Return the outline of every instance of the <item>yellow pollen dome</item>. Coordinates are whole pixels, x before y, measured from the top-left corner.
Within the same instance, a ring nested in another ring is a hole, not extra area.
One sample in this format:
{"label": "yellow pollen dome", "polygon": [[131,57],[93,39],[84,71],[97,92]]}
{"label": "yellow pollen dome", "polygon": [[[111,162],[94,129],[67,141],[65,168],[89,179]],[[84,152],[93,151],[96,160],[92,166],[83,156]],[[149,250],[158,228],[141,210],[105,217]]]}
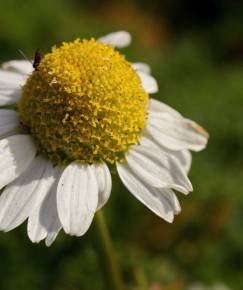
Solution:
{"label": "yellow pollen dome", "polygon": [[39,152],[47,157],[55,164],[67,164],[75,160],[86,163],[101,162],[113,163],[117,161],[122,162],[125,154],[131,145],[138,143],[141,132],[145,125],[148,96],[142,87],[139,77],[128,61],[110,46],[105,45],[94,40],[78,40],[70,43],[65,43],[43,57],[37,69],[31,74],[22,90],[22,95],[18,105],[19,116],[21,125],[31,134],[38,147]]}

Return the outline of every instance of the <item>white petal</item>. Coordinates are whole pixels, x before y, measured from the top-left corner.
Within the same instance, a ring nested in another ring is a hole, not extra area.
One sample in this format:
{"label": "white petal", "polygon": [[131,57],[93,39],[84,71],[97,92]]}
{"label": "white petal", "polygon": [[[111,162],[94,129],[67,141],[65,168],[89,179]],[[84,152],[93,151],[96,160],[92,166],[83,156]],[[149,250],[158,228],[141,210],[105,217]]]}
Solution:
{"label": "white petal", "polygon": [[152,98],[151,98],[149,102],[149,106],[148,110],[152,113],[168,113],[174,116],[174,117],[183,118],[179,112],[178,112],[174,109],[166,104]]}
{"label": "white petal", "polygon": [[172,222],[174,217],[174,210],[171,205],[161,192],[160,189],[149,186],[142,180],[129,168],[128,164],[122,164],[116,163],[117,167],[118,173],[123,183],[126,187],[135,197],[152,211],[159,216],[169,222]]}
{"label": "white petal", "polygon": [[183,118],[177,118],[167,113],[150,113],[148,121],[147,129],[150,135],[160,144],[171,150],[182,150],[186,149],[195,151],[199,151],[205,148],[207,143],[208,135],[204,129],[194,122],[190,120]]}
{"label": "white petal", "polygon": [[149,65],[145,63],[139,62],[135,63],[133,63],[132,66],[136,71],[140,71],[145,73],[149,75],[150,73],[151,75],[151,69]]}
{"label": "white petal", "polygon": [[33,69],[33,67],[30,61],[24,60],[11,60],[13,61],[6,62],[2,64],[3,69],[11,71],[14,71],[19,73],[28,75],[32,73]]}
{"label": "white petal", "polygon": [[145,73],[141,71],[137,71],[137,73],[140,78],[142,85],[142,86],[146,92],[150,94],[158,92],[158,86],[157,82],[154,77]]}
{"label": "white petal", "polygon": [[29,168],[18,178],[9,185],[5,189],[0,197],[0,229],[5,231],[9,231],[21,224],[31,213],[36,207],[40,201],[42,197],[48,190],[51,177],[49,177],[46,171],[49,162],[43,159],[37,157]]}
{"label": "white petal", "polygon": [[61,228],[61,227],[55,232],[48,233],[48,234],[45,240],[45,243],[47,247],[51,246],[51,245],[55,240]]}
{"label": "white petal", "polygon": [[146,147],[150,148],[150,150],[158,150],[162,151],[162,155],[165,151],[168,155],[171,155],[176,158],[181,165],[185,170],[186,173],[188,173],[190,169],[192,161],[192,156],[190,152],[191,151],[185,150],[177,151],[173,150],[169,150],[169,149],[156,142],[152,137],[148,136],[142,136],[141,141],[140,139],[140,144]]}
{"label": "white petal", "polygon": [[192,161],[192,156],[190,151],[186,150],[182,150],[180,151],[172,151],[170,152],[178,161],[182,166],[185,170],[187,174],[188,173],[191,167]]}
{"label": "white petal", "polygon": [[21,93],[21,89],[19,88],[15,88],[11,89],[7,88],[6,89],[2,88],[0,88],[0,106],[15,104],[19,100]]}
{"label": "white petal", "polygon": [[49,246],[53,243],[57,235],[61,228],[61,223],[58,215],[57,208],[57,184],[54,184],[49,193],[46,197],[42,205],[42,207],[40,213],[40,223],[45,230],[47,234],[46,237],[46,245]]}
{"label": "white petal", "polygon": [[131,37],[130,33],[129,33],[125,31],[117,31],[119,32],[114,32],[99,38],[97,39],[101,42],[107,45],[110,45],[119,48],[123,48],[130,45],[131,41]]}
{"label": "white petal", "polygon": [[14,72],[7,71],[3,70],[0,69],[0,88],[20,88],[25,82],[27,78],[25,75]]}
{"label": "white petal", "polygon": [[33,208],[28,220],[28,233],[29,237],[32,242],[39,242],[43,239],[47,237],[47,235],[55,233],[60,230],[61,226],[58,216],[57,211],[56,197],[57,185],[61,171],[56,167],[55,169],[50,162],[46,160],[45,162],[46,164],[45,172],[41,178],[40,188],[38,188],[38,195],[33,206]]}
{"label": "white petal", "polygon": [[73,162],[67,167],[65,169],[60,179],[58,184],[57,195],[57,203],[58,213],[60,220],[65,232],[71,235],[82,236],[88,229],[91,223],[98,205],[98,187],[94,169],[92,165],[80,164]]}
{"label": "white petal", "polygon": [[27,77],[26,75],[20,74],[19,73],[2,70],[0,70],[0,105],[5,105],[12,104],[16,103],[19,98],[21,94],[21,86],[23,86],[26,81]]}
{"label": "white petal", "polygon": [[1,171],[0,180],[0,189],[11,182],[23,173],[32,162],[35,156],[36,152],[36,148],[34,144],[33,144],[29,135],[15,135],[10,137],[0,140],[0,173]]}
{"label": "white petal", "polygon": [[0,137],[2,138],[8,134],[17,130],[19,125],[17,113],[15,111],[11,110],[1,109],[0,112]]}
{"label": "white petal", "polygon": [[99,193],[98,200],[98,205],[97,210],[98,210],[103,207],[109,198],[111,191],[112,184],[111,179],[111,175],[109,169],[106,164],[98,164],[94,165],[95,172],[98,184],[98,189]]}
{"label": "white petal", "polygon": [[173,157],[160,150],[152,149],[142,145],[134,145],[130,150],[126,158],[128,164],[132,171],[136,173],[137,176],[147,184],[154,187],[163,188],[172,188],[186,194],[192,191],[192,186],[188,178],[185,173],[184,169],[180,166],[179,162]]}
{"label": "white petal", "polygon": [[168,189],[161,189],[160,192],[167,200],[170,204],[174,211],[174,214],[179,214],[181,211],[181,207],[178,199],[176,195],[172,190]]}

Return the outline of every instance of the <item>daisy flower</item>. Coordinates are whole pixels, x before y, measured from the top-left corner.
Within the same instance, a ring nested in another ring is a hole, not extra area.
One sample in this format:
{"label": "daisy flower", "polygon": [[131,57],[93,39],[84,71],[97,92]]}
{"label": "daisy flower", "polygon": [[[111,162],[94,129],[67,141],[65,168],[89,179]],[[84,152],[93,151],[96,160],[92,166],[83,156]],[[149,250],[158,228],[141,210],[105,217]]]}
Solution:
{"label": "daisy flower", "polygon": [[9,232],[28,219],[28,236],[32,242],[38,242],[44,239],[48,246],[54,241],[61,228],[69,235],[82,236],[88,229],[96,212],[106,203],[110,195],[112,184],[110,168],[116,169],[125,187],[141,202],[156,214],[167,221],[172,223],[175,214],[180,213],[180,206],[174,190],[187,194],[193,189],[187,175],[192,160],[189,150],[198,151],[205,147],[208,135],[201,127],[191,120],[183,118],[178,112],[165,104],[148,97],[158,91],[157,81],[150,75],[150,67],[143,63],[131,63],[114,48],[123,48],[131,43],[130,33],[119,31],[97,39],[78,39],[73,42],[65,43],[46,54],[33,66],[27,61],[15,60],[4,63],[0,73],[0,151],[0,187],[3,191],[0,197],[0,230]]}

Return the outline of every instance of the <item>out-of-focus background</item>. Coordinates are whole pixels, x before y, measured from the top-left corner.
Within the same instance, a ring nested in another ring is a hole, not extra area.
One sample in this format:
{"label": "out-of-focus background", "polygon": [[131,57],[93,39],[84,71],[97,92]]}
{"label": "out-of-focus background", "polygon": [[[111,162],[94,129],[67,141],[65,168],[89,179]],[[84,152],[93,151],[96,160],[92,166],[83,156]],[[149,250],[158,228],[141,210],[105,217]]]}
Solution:
{"label": "out-of-focus background", "polygon": [[[0,0],[0,61],[23,58],[17,49],[21,49],[31,60],[37,47],[46,52],[54,45],[80,37],[97,37],[116,30],[129,30],[133,36],[133,44],[122,51],[130,61],[141,61],[149,63],[159,84],[160,90],[154,97],[172,106],[189,118],[195,120],[209,131],[211,137],[207,150],[194,155],[190,177],[194,186],[194,192],[186,197],[179,195],[182,206],[182,211],[173,224],[168,224],[157,217],[131,196],[116,178],[111,198],[105,207],[105,211],[120,265],[127,284],[131,290],[169,290],[224,289],[243,290],[243,113],[243,2],[223,0],[173,0],[87,1],[43,0],[39,1],[27,0]],[[52,247],[46,248],[43,244],[33,245],[26,236],[26,224],[9,233],[0,233],[0,290],[113,290],[105,288],[99,264],[91,240],[93,228],[82,238],[73,238],[61,233]]]}

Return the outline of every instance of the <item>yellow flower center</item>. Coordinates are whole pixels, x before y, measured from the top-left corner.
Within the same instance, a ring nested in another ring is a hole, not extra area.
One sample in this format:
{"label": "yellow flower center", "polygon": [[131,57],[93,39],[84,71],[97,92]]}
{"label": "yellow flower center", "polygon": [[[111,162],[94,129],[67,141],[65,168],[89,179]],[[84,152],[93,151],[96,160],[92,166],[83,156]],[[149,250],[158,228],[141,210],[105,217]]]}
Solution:
{"label": "yellow flower center", "polygon": [[33,137],[41,154],[43,154],[56,164],[67,164],[75,160],[86,163],[103,162],[113,163],[117,161],[122,162],[130,146],[138,142],[141,131],[145,125],[148,96],[142,87],[140,79],[128,61],[110,46],[105,45],[94,40],[77,40],[70,43],[65,43],[43,57],[37,69],[31,74],[22,90],[22,95],[18,105],[19,118],[21,123]]}

